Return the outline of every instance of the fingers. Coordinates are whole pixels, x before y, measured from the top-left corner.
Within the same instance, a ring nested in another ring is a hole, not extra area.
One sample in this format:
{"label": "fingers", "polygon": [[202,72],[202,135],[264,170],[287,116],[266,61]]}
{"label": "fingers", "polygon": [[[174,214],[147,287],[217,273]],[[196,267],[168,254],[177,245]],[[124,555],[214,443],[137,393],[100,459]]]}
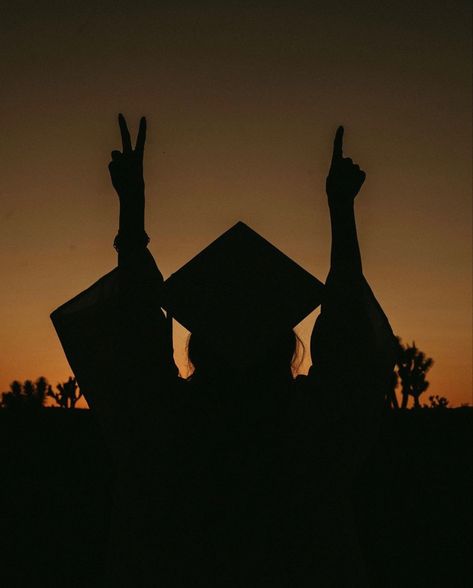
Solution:
{"label": "fingers", "polygon": [[135,150],[141,154],[143,155],[146,138],[146,133],[147,127],[146,118],[141,116],[138,134],[135,147]]}
{"label": "fingers", "polygon": [[339,169],[345,173],[349,173],[357,175],[361,175],[365,176],[365,172],[362,170],[358,164],[353,162],[352,158],[343,158],[340,162]]}
{"label": "fingers", "polygon": [[[123,154],[132,152],[132,147],[130,134],[124,116],[120,113],[118,117],[122,143]],[[146,138],[146,132],[147,126],[145,117],[141,117],[140,122],[139,129],[135,146],[135,151],[143,155]],[[114,151],[112,154],[112,160],[117,160],[121,152]]]}
{"label": "fingers", "polygon": [[120,113],[118,116],[119,125],[121,134],[123,153],[127,153],[132,151],[132,148],[130,135],[124,116]]}
{"label": "fingers", "polygon": [[343,126],[339,126],[336,132],[333,145],[332,164],[336,161],[342,160],[343,156],[343,138],[344,130]]}

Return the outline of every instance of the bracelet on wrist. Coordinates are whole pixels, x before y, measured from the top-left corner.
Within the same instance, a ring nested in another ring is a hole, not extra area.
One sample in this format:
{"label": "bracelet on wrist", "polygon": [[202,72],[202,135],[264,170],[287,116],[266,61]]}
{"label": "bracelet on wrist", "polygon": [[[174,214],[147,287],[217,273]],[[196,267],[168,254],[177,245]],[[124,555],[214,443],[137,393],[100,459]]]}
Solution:
{"label": "bracelet on wrist", "polygon": [[120,234],[120,232],[115,236],[113,244],[114,249],[118,251],[122,248],[137,249],[142,248],[146,248],[150,241],[149,237],[145,231],[140,235],[132,235]]}

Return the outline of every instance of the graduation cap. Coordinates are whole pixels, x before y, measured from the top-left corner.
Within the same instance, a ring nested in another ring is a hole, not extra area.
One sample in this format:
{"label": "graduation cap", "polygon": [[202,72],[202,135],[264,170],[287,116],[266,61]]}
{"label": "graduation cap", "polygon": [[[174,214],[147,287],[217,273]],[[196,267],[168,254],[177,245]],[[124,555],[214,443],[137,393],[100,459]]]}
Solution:
{"label": "graduation cap", "polygon": [[205,340],[206,345],[219,355],[236,354],[240,361],[252,361],[258,354],[258,350],[267,349],[273,338],[292,329],[321,303],[324,285],[318,280],[244,223],[238,222],[167,279],[164,285],[162,307],[188,330]]}

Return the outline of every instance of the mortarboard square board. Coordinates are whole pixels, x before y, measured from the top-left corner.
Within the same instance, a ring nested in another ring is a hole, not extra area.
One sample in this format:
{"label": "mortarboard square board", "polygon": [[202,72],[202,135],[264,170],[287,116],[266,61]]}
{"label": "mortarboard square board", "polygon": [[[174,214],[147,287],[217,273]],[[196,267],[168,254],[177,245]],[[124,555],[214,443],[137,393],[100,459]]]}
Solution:
{"label": "mortarboard square board", "polygon": [[321,282],[253,230],[242,222],[238,222],[167,279],[164,284],[162,306],[186,329],[204,339],[211,349],[220,355],[235,352],[239,359],[253,359],[258,353],[258,349],[270,347],[272,338],[293,328],[321,303],[324,286]]}

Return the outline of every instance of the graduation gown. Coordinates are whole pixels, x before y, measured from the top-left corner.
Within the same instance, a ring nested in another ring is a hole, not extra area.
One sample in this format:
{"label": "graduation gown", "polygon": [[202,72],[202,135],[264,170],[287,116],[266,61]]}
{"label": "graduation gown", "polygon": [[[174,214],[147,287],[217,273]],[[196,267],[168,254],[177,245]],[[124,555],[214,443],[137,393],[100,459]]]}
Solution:
{"label": "graduation gown", "polygon": [[349,503],[351,483],[358,463],[373,440],[392,368],[393,335],[386,318],[362,276],[332,276],[329,296],[314,329],[311,344],[313,363],[309,375],[292,382],[233,380],[230,374],[221,382],[180,380],[173,359],[169,326],[160,307],[161,275],[148,251],[139,252],[53,313],[52,319],[69,362],[83,392],[102,425],[116,463],[118,475],[106,577],[98,584],[111,586],[216,587],[250,587],[366,586]]}

